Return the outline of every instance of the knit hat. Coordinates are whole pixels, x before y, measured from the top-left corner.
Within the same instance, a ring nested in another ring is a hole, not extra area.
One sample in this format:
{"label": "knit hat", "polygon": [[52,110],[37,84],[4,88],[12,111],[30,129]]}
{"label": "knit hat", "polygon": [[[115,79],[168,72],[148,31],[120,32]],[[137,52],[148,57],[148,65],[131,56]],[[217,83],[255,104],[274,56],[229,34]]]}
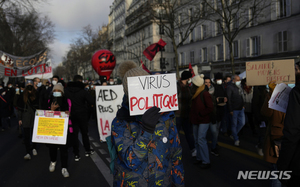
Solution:
{"label": "knit hat", "polygon": [[192,78],[192,73],[189,71],[183,71],[181,74],[181,80],[186,80],[190,78]]}
{"label": "knit hat", "polygon": [[199,87],[203,85],[204,83],[204,78],[203,80],[204,76],[202,73],[201,75],[197,75],[192,78],[192,83],[195,85]]}
{"label": "knit hat", "polygon": [[56,84],[53,88],[53,90],[58,90],[62,91],[63,94],[64,92],[64,88],[61,83]]}
{"label": "knit hat", "polygon": [[223,77],[221,73],[217,73],[215,76],[215,80],[222,79],[223,79]]}
{"label": "knit hat", "polygon": [[139,67],[137,67],[136,63],[132,61],[126,61],[121,64],[120,63],[119,70],[119,74],[122,79],[123,89],[125,94],[128,95],[128,88],[127,77],[132,77],[139,76],[150,75],[146,71]]}

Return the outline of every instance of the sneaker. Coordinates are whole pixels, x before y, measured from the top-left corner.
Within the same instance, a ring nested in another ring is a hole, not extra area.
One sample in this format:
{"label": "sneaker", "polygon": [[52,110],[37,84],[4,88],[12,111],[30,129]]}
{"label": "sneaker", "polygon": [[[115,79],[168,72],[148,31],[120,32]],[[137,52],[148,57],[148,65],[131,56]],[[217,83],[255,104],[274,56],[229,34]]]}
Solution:
{"label": "sneaker", "polygon": [[69,177],[69,174],[66,168],[62,168],[62,175],[65,177]]}
{"label": "sneaker", "polygon": [[35,157],[37,154],[37,153],[36,149],[33,149],[32,152]]}
{"label": "sneaker", "polygon": [[89,150],[91,151],[86,151],[85,154],[86,158],[87,157],[94,154],[96,152],[92,149]]}
{"label": "sneaker", "polygon": [[217,149],[216,148],[211,150],[211,154],[216,155],[214,156],[219,156],[219,153]]}
{"label": "sneaker", "polygon": [[206,164],[202,163],[200,166],[201,169],[207,169],[211,167],[211,164],[210,163]]}
{"label": "sneaker", "polygon": [[31,158],[30,154],[26,154],[24,157],[25,160],[30,160]]}
{"label": "sneaker", "polygon": [[236,140],[234,143],[235,146],[239,146],[240,142],[239,140]]}
{"label": "sneaker", "polygon": [[259,148],[258,145],[255,146],[257,150],[257,152],[260,156],[264,156],[262,148]]}
{"label": "sneaker", "polygon": [[75,161],[79,161],[81,158],[79,155],[75,155]]}
{"label": "sneaker", "polygon": [[233,141],[234,139],[234,138],[231,134],[230,137]]}
{"label": "sneaker", "polygon": [[54,172],[56,164],[56,162],[50,162],[49,170],[50,172]]}
{"label": "sneaker", "polygon": [[192,153],[192,157],[196,157],[197,153],[197,150],[195,148]]}

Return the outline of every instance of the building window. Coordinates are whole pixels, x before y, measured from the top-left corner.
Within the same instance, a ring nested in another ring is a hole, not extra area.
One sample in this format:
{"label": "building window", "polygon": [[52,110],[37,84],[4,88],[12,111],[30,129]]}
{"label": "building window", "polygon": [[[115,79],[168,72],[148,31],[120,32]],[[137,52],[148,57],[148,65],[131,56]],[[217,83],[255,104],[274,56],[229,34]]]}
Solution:
{"label": "building window", "polygon": [[283,32],[279,32],[278,35],[278,52],[286,52],[287,50],[287,41],[288,43],[287,36],[288,38],[287,33],[287,31],[281,31]]}
{"label": "building window", "polygon": [[212,56],[211,60],[213,61],[216,61],[216,46],[213,46],[211,49],[211,58]]}
{"label": "building window", "polygon": [[180,54],[180,65],[185,65],[185,53],[183,52],[181,53]]}
{"label": "building window", "polygon": [[190,63],[193,64],[194,64],[194,51],[190,51]]}
{"label": "building window", "polygon": [[261,55],[261,40],[260,36],[256,36],[252,37],[248,39],[247,38],[246,45],[246,56],[257,56]]}
{"label": "building window", "polygon": [[201,39],[205,39],[206,37],[207,30],[206,25],[201,25],[201,32],[202,36]]}
{"label": "building window", "polygon": [[194,28],[192,32],[191,30],[190,37],[190,42],[195,42],[196,41],[195,38],[195,30]]}
{"label": "building window", "polygon": [[218,46],[217,44],[217,60],[223,60],[223,45],[219,44]]}
{"label": "building window", "polygon": [[239,19],[237,14],[238,13],[232,15],[232,21],[233,29],[238,29],[239,27]]}
{"label": "building window", "polygon": [[193,16],[192,18],[193,14],[193,9],[191,7],[188,11],[189,21],[190,24],[193,20]]}
{"label": "building window", "polygon": [[221,24],[221,20],[217,20],[215,23],[216,27],[215,26],[216,30],[216,35],[220,35],[222,32]]}
{"label": "building window", "polygon": [[278,8],[277,12],[278,12],[277,14],[279,18],[286,17],[291,15],[291,0],[278,0]]}
{"label": "building window", "polygon": [[202,56],[203,62],[207,62],[207,48],[202,48],[202,52],[203,56],[202,54],[203,58]]}
{"label": "building window", "polygon": [[205,2],[202,2],[200,5],[201,16],[206,16],[207,14],[207,7]]}
{"label": "building window", "polygon": [[222,10],[222,1],[221,0],[217,0],[217,8],[218,10]]}
{"label": "building window", "polygon": [[239,47],[238,43],[239,45],[238,41],[234,41],[233,44],[233,54],[234,58],[238,58],[239,56]]}

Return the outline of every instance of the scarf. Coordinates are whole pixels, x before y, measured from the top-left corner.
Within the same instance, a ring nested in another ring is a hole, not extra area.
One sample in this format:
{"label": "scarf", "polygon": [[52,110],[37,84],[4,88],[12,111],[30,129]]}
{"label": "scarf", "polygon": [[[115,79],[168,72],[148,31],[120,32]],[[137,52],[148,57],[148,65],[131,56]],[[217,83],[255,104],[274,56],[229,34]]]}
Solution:
{"label": "scarf", "polygon": [[196,92],[192,98],[193,99],[195,99],[205,88],[205,84],[203,84],[203,85],[197,88]]}

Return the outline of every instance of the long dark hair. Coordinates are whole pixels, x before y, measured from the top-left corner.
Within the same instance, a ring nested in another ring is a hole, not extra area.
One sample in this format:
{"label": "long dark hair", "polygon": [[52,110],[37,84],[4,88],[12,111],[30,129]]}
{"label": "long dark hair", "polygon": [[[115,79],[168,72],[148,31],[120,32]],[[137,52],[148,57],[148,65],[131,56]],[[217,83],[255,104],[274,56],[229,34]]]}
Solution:
{"label": "long dark hair", "polygon": [[32,101],[36,99],[36,91],[32,85],[27,85],[25,88],[23,95],[23,99],[25,104],[27,104],[29,97],[31,101]]}

